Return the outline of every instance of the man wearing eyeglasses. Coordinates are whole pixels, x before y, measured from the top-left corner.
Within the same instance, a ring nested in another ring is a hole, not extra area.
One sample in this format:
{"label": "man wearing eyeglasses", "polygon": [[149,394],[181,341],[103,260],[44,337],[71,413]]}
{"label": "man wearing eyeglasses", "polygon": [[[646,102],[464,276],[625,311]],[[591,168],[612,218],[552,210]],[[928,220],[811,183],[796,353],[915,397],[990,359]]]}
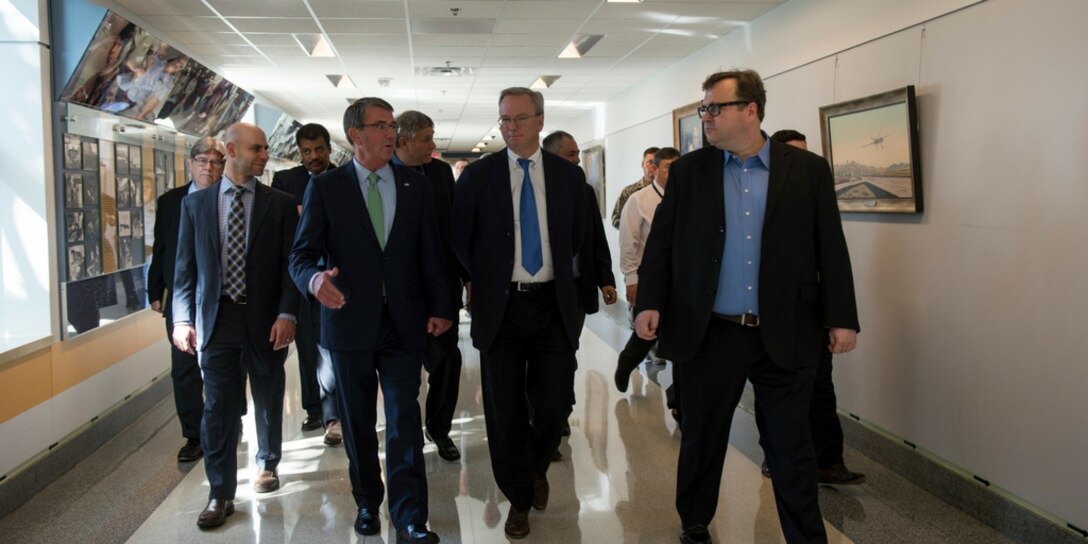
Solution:
{"label": "man wearing eyeglasses", "polygon": [[699,113],[709,146],[683,156],[671,165],[669,187],[656,213],[639,270],[640,288],[636,305],[635,331],[645,340],[659,339],[660,353],[680,366],[680,398],[684,424],[678,464],[676,505],[681,519],[683,543],[710,543],[709,525],[716,510],[731,420],[746,381],[751,381],[767,432],[760,437],[771,471],[779,520],[787,543],[828,542],[817,500],[817,468],[807,416],[820,349],[842,354],[854,349],[859,328],[850,262],[827,161],[812,153],[770,140],[760,127],[767,98],[759,74],[748,70],[714,73],[703,82],[704,98]]}
{"label": "man wearing eyeglasses", "polygon": [[[329,351],[338,388],[341,421],[353,495],[358,508],[354,528],[361,536],[381,533],[379,509],[385,495],[375,427],[378,385],[382,390],[386,424],[385,463],[390,515],[398,543],[437,543],[438,536],[427,529],[428,501],[420,410],[417,401],[421,381],[422,355],[427,334],[437,337],[450,328],[455,311],[446,282],[430,180],[411,168],[390,163],[395,147],[397,127],[390,104],[379,98],[363,98],[351,104],[344,114],[344,130],[354,149],[354,160],[316,178],[306,191],[299,228],[291,255],[291,273],[298,288],[321,304],[321,345]],[[317,264],[324,257],[324,270]]]}
{"label": "man wearing eyeglasses", "polygon": [[[336,397],[335,380],[332,375],[331,364],[323,355],[317,344],[317,338],[320,333],[320,312],[318,306],[310,304],[308,299],[303,298],[300,307],[298,334],[296,340],[299,370],[302,406],[307,414],[300,426],[303,432],[325,428],[324,443],[329,446],[339,445],[342,441]],[[306,188],[313,178],[335,167],[330,160],[331,148],[329,131],[320,124],[311,123],[301,126],[295,135],[296,144],[302,159],[302,165],[276,172],[273,177],[272,187],[291,194],[294,198],[300,212]]]}
{"label": "man wearing eyeglasses", "polygon": [[517,87],[502,90],[499,100],[499,126],[507,147],[468,166],[458,180],[454,209],[453,248],[472,280],[473,321],[471,329],[473,344],[481,353],[482,381],[489,448],[495,480],[512,505],[504,529],[510,538],[523,538],[529,534],[528,509],[545,509],[550,495],[546,473],[560,440],[561,427],[570,394],[570,380],[580,332],[573,256],[583,239],[586,226],[585,176],[578,167],[540,148],[540,135],[544,122],[544,95],[530,89]]}
{"label": "man wearing eyeglasses", "polygon": [[204,456],[200,440],[200,424],[204,408],[202,379],[196,356],[179,350],[172,342],[173,316],[170,293],[173,289],[178,236],[182,199],[187,195],[209,187],[221,179],[226,149],[218,139],[204,136],[196,142],[190,151],[189,163],[192,179],[189,183],[166,192],[157,199],[152,258],[148,271],[148,296],[151,309],[164,314],[167,332],[171,347],[171,372],[176,410],[186,442],[176,455],[179,462],[193,462]]}

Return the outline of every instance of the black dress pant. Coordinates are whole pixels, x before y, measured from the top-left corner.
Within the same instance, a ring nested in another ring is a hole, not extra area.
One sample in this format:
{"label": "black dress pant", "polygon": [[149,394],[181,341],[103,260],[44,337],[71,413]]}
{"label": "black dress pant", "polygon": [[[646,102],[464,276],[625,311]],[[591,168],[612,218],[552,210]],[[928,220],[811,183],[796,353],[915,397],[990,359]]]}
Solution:
{"label": "black dress pant", "polygon": [[[317,344],[320,303],[310,300],[306,297],[302,297],[299,309],[299,317],[295,342],[298,355],[298,362],[302,407],[308,416],[323,415],[321,394],[318,377],[318,366],[320,358]],[[326,420],[330,419],[325,415]]]}
{"label": "black dress pant", "polygon": [[493,473],[500,488],[517,511],[526,511],[532,506],[533,475],[545,475],[561,438],[561,424],[569,407],[574,350],[563,326],[554,290],[550,285],[537,290],[526,292],[511,291],[502,325],[493,343],[481,356],[481,363],[485,418]]}
{"label": "black dress pant", "polygon": [[176,410],[181,427],[183,438],[200,440],[200,431],[204,408],[203,391],[203,383],[200,369],[196,355],[187,353],[177,349],[172,340],[172,320],[167,313],[166,326],[171,353],[171,374]]}
{"label": "black dress pant", "polygon": [[694,359],[676,363],[682,370],[679,377],[683,429],[678,465],[676,506],[683,525],[710,524],[717,507],[723,466],[732,418],[746,382],[751,381],[765,424],[764,442],[779,517],[785,539],[790,543],[826,543],[827,539],[818,503],[817,472],[808,419],[815,369],[810,367],[787,370],[775,365],[766,352],[758,328],[746,327],[718,319],[713,319]]}
{"label": "black dress pant", "polygon": [[459,337],[459,327],[455,318],[453,325],[438,338],[427,334],[424,352],[423,364],[428,373],[428,389],[425,406],[425,425],[431,437],[436,438],[449,436],[451,424],[456,409],[462,363],[462,357],[458,347]]}

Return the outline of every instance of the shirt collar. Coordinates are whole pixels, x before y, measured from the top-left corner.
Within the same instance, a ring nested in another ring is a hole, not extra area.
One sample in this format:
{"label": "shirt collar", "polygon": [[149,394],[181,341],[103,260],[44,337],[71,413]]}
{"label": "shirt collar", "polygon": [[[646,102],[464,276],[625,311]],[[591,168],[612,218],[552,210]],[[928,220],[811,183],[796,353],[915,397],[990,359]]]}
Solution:
{"label": "shirt collar", "polygon": [[360,182],[365,182],[368,178],[371,172],[377,173],[379,177],[379,184],[384,183],[394,184],[394,173],[390,163],[386,163],[376,170],[371,171],[362,165],[354,156],[352,160],[355,170]]}
{"label": "shirt collar", "polygon": [[[220,194],[224,194],[235,185],[232,181],[224,175],[221,179],[219,190]],[[242,184],[250,193],[255,192],[256,178],[251,176]]]}
{"label": "shirt collar", "polygon": [[[535,152],[526,158],[532,162],[532,164],[539,164],[542,157],[542,149],[538,146]],[[523,158],[519,156],[509,148],[507,148],[507,152],[509,160],[513,165],[518,165],[518,160]]]}
{"label": "shirt collar", "polygon": [[[754,156],[747,159],[748,161],[758,159],[763,167],[769,170],[770,160],[770,139],[766,133],[761,130],[761,134],[764,140],[764,143],[759,152]],[[736,161],[737,164],[742,164],[746,161],[742,161],[734,154],[729,151],[723,150],[726,165],[731,161]]]}
{"label": "shirt collar", "polygon": [[424,173],[424,168],[422,164],[414,166],[406,165],[395,152],[392,157],[391,162],[395,164],[404,166],[411,169],[415,170],[421,173]]}

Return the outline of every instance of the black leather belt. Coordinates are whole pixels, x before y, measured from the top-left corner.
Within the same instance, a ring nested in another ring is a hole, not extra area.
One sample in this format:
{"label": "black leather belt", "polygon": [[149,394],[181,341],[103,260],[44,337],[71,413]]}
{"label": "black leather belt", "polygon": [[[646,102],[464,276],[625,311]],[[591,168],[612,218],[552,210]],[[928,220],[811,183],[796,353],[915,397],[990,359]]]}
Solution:
{"label": "black leather belt", "polygon": [[241,305],[246,305],[246,297],[242,297],[237,301],[233,300],[229,295],[223,295],[219,297],[219,303],[227,303]]}
{"label": "black leather belt", "polygon": [[758,327],[760,323],[760,320],[758,316],[752,314],[728,315],[713,313],[713,317],[744,326],[754,327]]}
{"label": "black leather belt", "polygon": [[534,292],[552,288],[554,282],[548,281],[550,282],[511,282],[510,287],[511,291],[516,292]]}

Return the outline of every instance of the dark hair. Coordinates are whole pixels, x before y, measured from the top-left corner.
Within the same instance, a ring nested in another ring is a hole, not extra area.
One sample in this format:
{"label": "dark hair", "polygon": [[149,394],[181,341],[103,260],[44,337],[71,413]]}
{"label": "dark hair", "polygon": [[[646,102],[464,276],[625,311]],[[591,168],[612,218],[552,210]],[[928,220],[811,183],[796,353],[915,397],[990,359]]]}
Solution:
{"label": "dark hair", "polygon": [[529,96],[533,101],[536,116],[544,113],[544,97],[540,92],[524,87],[509,87],[500,92],[499,102],[500,106],[502,101],[508,96],[515,95]]}
{"label": "dark hair", "polygon": [[542,142],[543,149],[554,154],[557,153],[564,139],[567,138],[574,140],[573,136],[566,132],[561,130],[557,130],[545,137]]}
{"label": "dark hair", "polygon": [[374,107],[393,112],[393,107],[383,99],[375,97],[365,97],[357,100],[350,105],[344,113],[343,122],[343,127],[345,134],[350,144],[354,145],[348,132],[350,128],[360,128],[365,122],[365,115],[367,108]]}
{"label": "dark hair", "polygon": [[736,81],[736,89],[737,99],[752,102],[757,105],[757,114],[760,121],[764,120],[766,100],[766,93],[761,79],[758,73],[752,70],[734,70],[714,73],[707,77],[702,86],[702,90],[706,92],[719,82],[725,79],[732,79]]}
{"label": "dark hair", "polygon": [[643,157],[644,159],[646,155],[651,154],[655,154],[662,148],[656,147],[648,147],[643,153]]}
{"label": "dark hair", "polygon": [[314,140],[323,139],[327,148],[330,146],[330,135],[327,129],[322,125],[314,123],[308,123],[299,128],[295,135],[296,145],[301,147],[301,140]]}
{"label": "dark hair", "polygon": [[653,159],[654,166],[659,166],[662,160],[673,160],[681,156],[680,152],[676,149],[671,147],[664,147],[655,152]]}
{"label": "dark hair", "polygon": [[401,137],[409,139],[414,138],[417,132],[425,128],[432,128],[435,126],[433,120],[428,116],[421,112],[413,110],[409,110],[403,112],[396,117],[395,121],[398,125],[397,134],[397,145],[399,148],[399,142]]}
{"label": "dark hair", "polygon": [[793,141],[807,141],[805,135],[793,129],[784,129],[776,132],[770,137],[773,140],[780,143],[787,143]]}

